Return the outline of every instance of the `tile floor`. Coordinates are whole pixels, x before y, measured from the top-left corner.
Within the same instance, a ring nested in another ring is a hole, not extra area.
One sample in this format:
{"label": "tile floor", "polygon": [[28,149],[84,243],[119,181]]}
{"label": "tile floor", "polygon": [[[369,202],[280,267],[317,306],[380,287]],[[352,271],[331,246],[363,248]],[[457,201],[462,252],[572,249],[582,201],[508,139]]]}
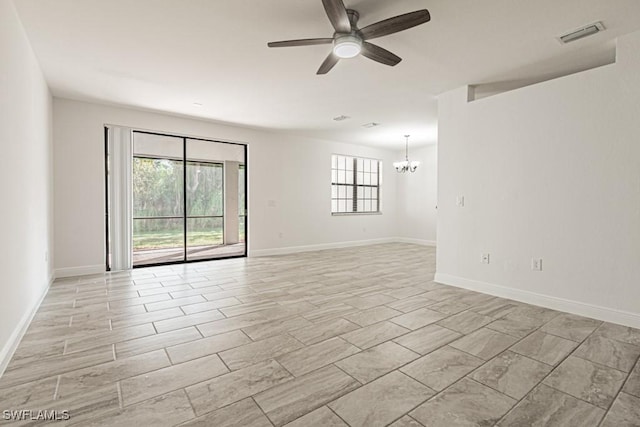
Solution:
{"label": "tile floor", "polygon": [[434,283],[435,249],[405,244],[386,244],[359,248],[150,268],[98,276],[59,280],[51,288],[0,382],[0,410],[69,410],[70,419],[56,424],[82,425],[317,426],[599,426],[640,426],[640,330],[629,328]]}

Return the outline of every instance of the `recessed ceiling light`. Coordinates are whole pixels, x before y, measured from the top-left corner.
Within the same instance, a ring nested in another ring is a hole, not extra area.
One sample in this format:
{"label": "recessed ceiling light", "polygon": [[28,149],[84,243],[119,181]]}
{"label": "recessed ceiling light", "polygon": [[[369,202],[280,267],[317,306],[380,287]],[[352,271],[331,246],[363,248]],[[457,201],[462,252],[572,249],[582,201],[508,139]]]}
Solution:
{"label": "recessed ceiling light", "polygon": [[597,22],[592,24],[587,25],[563,35],[557,38],[559,41],[564,44],[584,38],[595,34],[606,29],[602,23],[603,22]]}
{"label": "recessed ceiling light", "polygon": [[193,106],[200,107],[204,106],[203,105],[203,104],[196,102],[195,103],[194,101]]}
{"label": "recessed ceiling light", "polygon": [[350,118],[349,116],[341,115],[340,116],[334,117],[333,120],[336,121],[342,121],[346,120]]}
{"label": "recessed ceiling light", "polygon": [[376,122],[373,122],[362,125],[362,126],[366,128],[371,128],[376,127],[381,125],[381,124]]}

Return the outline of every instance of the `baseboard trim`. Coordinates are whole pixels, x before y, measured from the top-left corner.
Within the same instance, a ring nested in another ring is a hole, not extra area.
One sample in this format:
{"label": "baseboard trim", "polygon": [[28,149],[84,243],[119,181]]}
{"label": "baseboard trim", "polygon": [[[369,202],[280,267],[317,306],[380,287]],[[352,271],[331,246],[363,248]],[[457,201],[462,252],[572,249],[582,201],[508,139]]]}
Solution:
{"label": "baseboard trim", "polygon": [[518,289],[511,288],[499,285],[436,272],[434,280],[440,283],[510,299],[521,302],[535,305],[618,324],[636,328],[640,328],[640,313],[634,313],[590,304]]}
{"label": "baseboard trim", "polygon": [[334,249],[372,245],[376,244],[393,243],[398,241],[397,238],[382,238],[378,239],[374,239],[354,241],[340,242],[290,247],[267,249],[249,250],[249,257],[255,257],[281,255],[315,251],[321,250]]}
{"label": "baseboard trim", "polygon": [[0,351],[0,378],[3,375],[9,363],[18,347],[32,320],[49,290],[55,278],[55,273],[52,272],[49,277],[49,281],[42,293],[31,308],[25,312],[17,326],[2,349]]}
{"label": "baseboard trim", "polygon": [[403,243],[413,244],[431,247],[436,247],[436,241],[431,240],[427,240],[410,238],[401,237],[395,239],[396,242]]}
{"label": "baseboard trim", "polygon": [[101,264],[96,265],[84,266],[77,267],[73,267],[59,268],[55,270],[55,278],[62,278],[80,276],[87,275],[100,274],[105,273],[105,265]]}

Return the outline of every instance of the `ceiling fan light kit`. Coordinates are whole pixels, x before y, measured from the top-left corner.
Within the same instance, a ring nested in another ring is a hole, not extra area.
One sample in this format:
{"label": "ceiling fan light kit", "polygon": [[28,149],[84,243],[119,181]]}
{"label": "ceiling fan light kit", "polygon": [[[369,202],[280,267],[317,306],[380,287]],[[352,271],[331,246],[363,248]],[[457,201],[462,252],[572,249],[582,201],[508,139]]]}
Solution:
{"label": "ceiling fan light kit", "polygon": [[316,73],[320,75],[328,73],[337,64],[340,59],[353,58],[360,54],[374,61],[390,66],[395,66],[403,59],[385,49],[371,43],[368,40],[392,34],[429,22],[431,18],[428,10],[424,9],[393,17],[370,25],[361,29],[357,25],[360,13],[351,9],[346,9],[342,0],[322,0],[325,11],[335,31],[333,37],[327,38],[304,39],[273,42],[267,43],[268,47],[283,47],[306,46],[325,44],[334,44],[333,49]]}
{"label": "ceiling fan light kit", "polygon": [[336,37],[334,44],[333,53],[341,59],[352,58],[360,54],[362,49],[362,39],[354,35],[343,35],[345,36]]}

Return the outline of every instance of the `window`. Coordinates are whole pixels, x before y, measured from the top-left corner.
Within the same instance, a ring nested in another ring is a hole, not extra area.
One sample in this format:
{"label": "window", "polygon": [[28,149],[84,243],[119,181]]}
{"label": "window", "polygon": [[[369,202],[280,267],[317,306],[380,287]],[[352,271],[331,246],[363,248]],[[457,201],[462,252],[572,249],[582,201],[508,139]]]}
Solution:
{"label": "window", "polygon": [[332,155],[332,214],[355,213],[380,213],[380,191],[382,164],[379,160],[339,155]]}

